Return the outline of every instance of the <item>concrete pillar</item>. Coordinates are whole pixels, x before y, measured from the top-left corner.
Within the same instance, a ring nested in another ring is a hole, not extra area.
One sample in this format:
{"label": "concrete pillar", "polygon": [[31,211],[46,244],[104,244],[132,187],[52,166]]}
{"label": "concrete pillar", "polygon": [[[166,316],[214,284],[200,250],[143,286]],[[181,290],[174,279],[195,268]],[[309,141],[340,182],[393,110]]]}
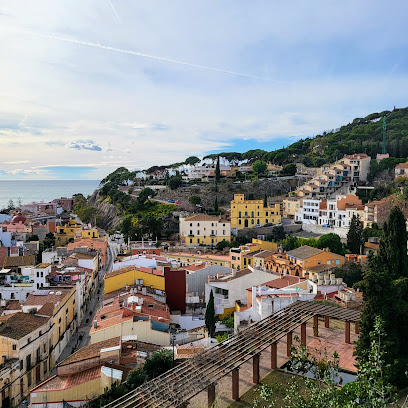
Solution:
{"label": "concrete pillar", "polygon": [[275,342],[271,344],[271,369],[273,370],[277,368],[277,342]]}
{"label": "concrete pillar", "polygon": [[325,328],[329,328],[330,326],[330,320],[329,316],[325,316],[324,319]]}
{"label": "concrete pillar", "polygon": [[345,324],[345,343],[349,344],[351,343],[350,338],[350,321],[346,321]]}
{"label": "concrete pillar", "polygon": [[360,333],[359,327],[359,323],[357,320],[355,323],[355,333],[358,334]]}
{"label": "concrete pillar", "polygon": [[315,315],[313,319],[313,323],[314,335],[316,337],[318,337],[318,324],[319,322],[318,315]]}
{"label": "concrete pillar", "polygon": [[293,334],[292,332],[288,332],[287,335],[287,357],[290,357],[291,353],[291,348],[293,340]]}
{"label": "concrete pillar", "polygon": [[236,401],[238,401],[240,397],[239,396],[239,368],[236,368],[232,370],[232,399]]}
{"label": "concrete pillar", "polygon": [[260,382],[260,354],[255,354],[253,357],[253,383],[255,384],[259,384]]}
{"label": "concrete pillar", "polygon": [[214,404],[216,395],[215,390],[215,384],[212,384],[207,387],[208,399],[208,407],[210,408]]}
{"label": "concrete pillar", "polygon": [[307,339],[306,330],[306,323],[302,323],[301,326],[301,344],[302,346],[306,346],[306,337]]}

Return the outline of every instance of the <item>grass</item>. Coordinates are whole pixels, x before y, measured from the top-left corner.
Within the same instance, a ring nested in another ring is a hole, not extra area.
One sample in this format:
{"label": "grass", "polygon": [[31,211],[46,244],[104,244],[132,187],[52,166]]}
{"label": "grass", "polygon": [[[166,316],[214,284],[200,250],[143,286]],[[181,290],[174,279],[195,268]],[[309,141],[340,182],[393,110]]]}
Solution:
{"label": "grass", "polygon": [[[301,392],[304,388],[302,376],[295,375],[279,370],[275,370],[270,373],[262,380],[262,384],[266,384],[274,387],[274,395],[276,398],[276,408],[283,407],[283,399],[286,395],[286,391],[291,383],[295,382],[299,384]],[[259,390],[261,385],[256,385],[241,396],[240,401],[237,401],[231,404],[229,408],[246,408],[253,407],[253,402],[255,398],[259,398]],[[262,403],[260,403],[259,407],[263,407]]]}

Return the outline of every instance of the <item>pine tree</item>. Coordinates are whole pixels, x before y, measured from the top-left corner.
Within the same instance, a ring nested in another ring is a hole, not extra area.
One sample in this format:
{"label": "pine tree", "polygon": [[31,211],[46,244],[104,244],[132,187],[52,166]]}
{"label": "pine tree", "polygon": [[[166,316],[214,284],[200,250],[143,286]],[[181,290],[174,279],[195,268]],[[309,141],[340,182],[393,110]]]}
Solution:
{"label": "pine tree", "polygon": [[209,336],[213,338],[215,334],[215,326],[216,320],[215,315],[214,300],[213,291],[211,290],[209,299],[206,310],[205,317],[205,323]]}
{"label": "pine tree", "polygon": [[218,155],[217,160],[215,172],[215,180],[218,182],[219,181],[221,176],[220,169],[220,159]]}
{"label": "pine tree", "polygon": [[384,329],[387,335],[385,345],[385,362],[391,366],[389,381],[393,384],[400,386],[407,383],[407,377],[404,373],[408,370],[408,349],[405,345],[408,338],[408,266],[406,221],[404,215],[398,207],[393,207],[389,217],[383,228],[383,234],[378,253],[369,257],[368,265],[361,281],[358,285],[362,290],[364,304],[360,319],[360,325],[361,329],[356,351],[359,364],[366,361],[370,346],[370,338],[369,333],[373,330],[376,316],[380,317],[384,323]]}
{"label": "pine tree", "polygon": [[347,247],[352,254],[361,254],[361,247],[363,243],[363,227],[359,217],[353,214],[347,236]]}
{"label": "pine tree", "polygon": [[218,212],[219,209],[218,200],[217,196],[216,196],[214,204],[214,212]]}
{"label": "pine tree", "polygon": [[266,190],[265,192],[264,197],[264,201],[263,205],[265,209],[266,208],[268,207],[267,196]]}

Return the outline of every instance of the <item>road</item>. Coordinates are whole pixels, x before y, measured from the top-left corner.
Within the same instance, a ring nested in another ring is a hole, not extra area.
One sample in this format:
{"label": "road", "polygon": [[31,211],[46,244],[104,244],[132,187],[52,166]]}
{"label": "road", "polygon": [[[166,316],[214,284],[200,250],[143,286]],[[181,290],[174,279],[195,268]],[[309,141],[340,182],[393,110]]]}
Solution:
{"label": "road", "polygon": [[97,311],[100,307],[102,303],[102,299],[104,292],[104,275],[108,272],[112,271],[114,261],[120,249],[120,243],[115,241],[108,239],[107,258],[107,264],[99,272],[99,285],[95,290],[95,294],[91,298],[91,300],[87,306],[80,325],[59,357],[57,362],[61,362],[71,355],[75,351],[89,344],[90,340],[89,332],[92,326],[93,319]]}

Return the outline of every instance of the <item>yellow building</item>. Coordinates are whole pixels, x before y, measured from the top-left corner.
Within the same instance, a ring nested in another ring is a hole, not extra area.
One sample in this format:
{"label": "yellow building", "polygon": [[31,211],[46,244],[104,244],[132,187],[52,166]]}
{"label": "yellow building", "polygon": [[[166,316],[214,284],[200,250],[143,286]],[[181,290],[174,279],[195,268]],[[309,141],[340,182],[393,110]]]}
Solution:
{"label": "yellow building", "polygon": [[180,217],[179,226],[180,239],[182,244],[191,245],[214,245],[224,240],[230,243],[231,237],[231,222],[224,220],[220,220],[220,218],[215,216],[210,216],[206,214],[196,214],[189,217]]}
{"label": "yellow building", "polygon": [[258,253],[265,251],[277,252],[278,248],[276,243],[274,242],[263,241],[258,239],[252,239],[252,243],[245,244],[237,248],[231,248],[229,253],[230,263],[230,267],[237,270],[245,269],[249,266],[254,266],[253,257]]}
{"label": "yellow building", "polygon": [[245,200],[244,194],[235,194],[234,198],[231,202],[231,227],[238,230],[246,228],[253,228],[257,226],[262,226],[266,224],[277,224],[281,222],[280,207],[279,203],[274,204],[270,207],[264,207],[264,203],[263,200]]}
{"label": "yellow building", "polygon": [[105,274],[104,280],[105,282],[105,294],[112,292],[125,287],[128,285],[133,285],[137,283],[141,280],[141,285],[146,286],[151,286],[156,289],[165,291],[165,279],[163,271],[137,266],[128,266]]}
{"label": "yellow building", "polygon": [[100,237],[99,232],[97,228],[92,228],[90,229],[86,228],[84,229],[77,229],[76,232],[76,238],[80,238],[99,239]]}
{"label": "yellow building", "polygon": [[55,244],[57,247],[60,246],[64,246],[68,244],[68,242],[73,242],[76,236],[76,232],[78,229],[78,231],[82,228],[82,224],[77,224],[71,221],[67,224],[62,226],[56,226],[55,237]]}
{"label": "yellow building", "polygon": [[[57,366],[56,374],[31,390],[30,395],[30,402],[32,407],[39,408],[48,408],[51,406],[55,408],[64,408],[67,403],[73,406],[79,406],[84,405],[92,399],[102,394],[106,388],[110,388],[113,383],[124,381],[132,367],[125,367],[122,362],[126,361],[126,356],[132,363],[136,362],[136,350],[133,349],[134,344],[130,343],[126,348],[125,352],[121,352],[123,346],[119,336],[105,341],[94,344],[87,345],[71,355]],[[131,347],[130,351],[127,347]]]}
{"label": "yellow building", "polygon": [[321,265],[333,266],[338,267],[342,266],[345,262],[345,257],[331,252],[308,246],[303,246],[287,252],[287,257],[290,262],[295,265],[299,265],[304,271],[309,268]]}
{"label": "yellow building", "polygon": [[76,287],[69,289],[56,288],[55,290],[42,290],[30,293],[22,306],[23,312],[28,313],[32,313],[35,309],[38,315],[52,317],[53,328],[52,347],[53,351],[51,357],[51,367],[56,362],[75,331],[77,326],[76,299]]}
{"label": "yellow building", "polygon": [[51,319],[48,317],[39,316],[35,314],[19,312],[2,317],[0,325],[0,350],[2,357],[2,363],[0,367],[1,408],[19,406],[22,400],[28,395],[31,388],[47,378],[52,368],[49,356],[51,349],[51,342],[53,328]]}
{"label": "yellow building", "polygon": [[230,263],[229,255],[200,254],[193,253],[173,252],[169,252],[165,254],[168,257],[176,260],[181,263],[182,266],[191,264],[197,262],[202,262],[208,265],[218,265],[222,266],[229,267]]}
{"label": "yellow building", "polygon": [[303,202],[303,198],[301,197],[291,196],[293,197],[288,197],[283,200],[283,217],[286,218],[291,218],[291,219],[295,218],[295,214],[300,211]]}

